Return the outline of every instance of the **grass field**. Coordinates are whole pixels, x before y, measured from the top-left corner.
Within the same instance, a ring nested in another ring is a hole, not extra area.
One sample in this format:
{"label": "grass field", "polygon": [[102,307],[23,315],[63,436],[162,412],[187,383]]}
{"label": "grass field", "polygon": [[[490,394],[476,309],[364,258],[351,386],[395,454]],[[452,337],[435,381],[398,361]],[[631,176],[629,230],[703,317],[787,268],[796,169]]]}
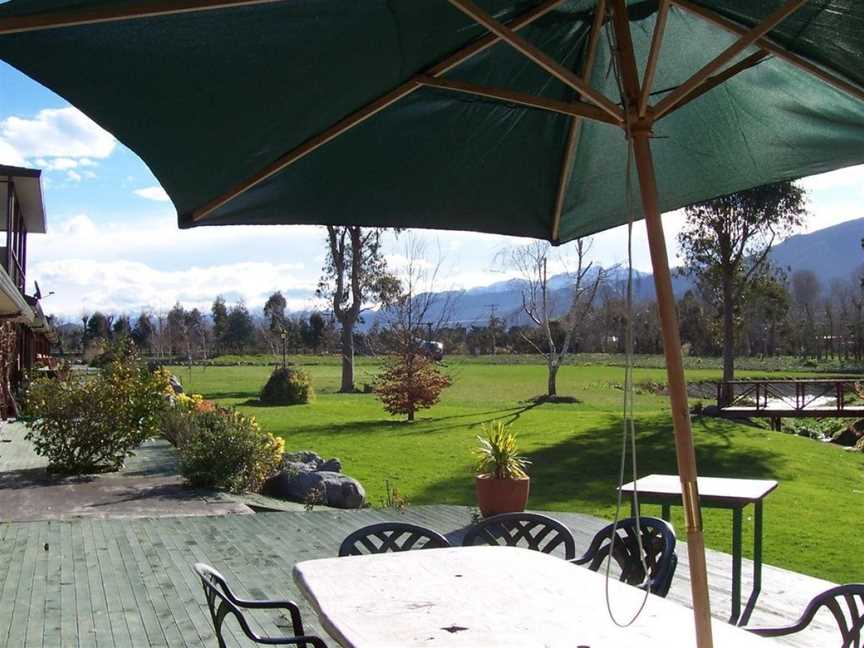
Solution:
{"label": "grass field", "polygon": [[[437,406],[420,414],[416,423],[408,424],[387,415],[373,394],[338,394],[339,367],[333,358],[299,359],[312,376],[318,398],[308,406],[262,407],[255,400],[270,371],[263,366],[174,368],[188,389],[256,416],[264,429],[285,437],[287,449],[309,449],[342,459],[345,471],[363,482],[373,505],[381,504],[387,480],[412,504],[439,503],[474,505],[471,450],[482,423],[500,419],[512,424],[532,465],[531,508],[577,512],[612,518],[620,449],[623,369],[614,366],[588,365],[565,367],[559,375],[559,394],[576,397],[578,403],[535,405],[530,399],[544,390],[546,369],[538,364],[497,364],[451,359],[446,367],[455,382]],[[805,438],[710,418],[695,418],[694,426],[700,475],[769,478],[780,481],[780,488],[765,501],[765,562],[839,582],[864,581],[864,566],[856,559],[863,542],[860,519],[864,497],[864,456]],[[676,472],[671,424],[666,398],[646,390],[636,397],[639,473]],[[730,512],[706,510],[704,514],[708,546],[730,552]],[[664,370],[644,368],[635,370],[635,381],[666,383]],[[356,383],[372,382],[378,365],[360,360]],[[689,381],[718,379],[717,369],[689,369]],[[749,508],[745,515],[745,546],[749,551],[752,526]],[[682,529],[679,509],[675,528]]]}

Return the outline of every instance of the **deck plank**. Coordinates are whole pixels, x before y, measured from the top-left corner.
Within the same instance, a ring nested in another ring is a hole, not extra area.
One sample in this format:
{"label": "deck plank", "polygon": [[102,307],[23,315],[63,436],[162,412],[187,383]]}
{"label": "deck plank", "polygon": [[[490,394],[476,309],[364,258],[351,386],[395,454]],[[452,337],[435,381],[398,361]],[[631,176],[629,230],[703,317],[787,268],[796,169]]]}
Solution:
{"label": "deck plank", "polygon": [[[2,528],[0,586],[0,646],[97,646],[168,647],[209,645],[213,640],[211,623],[192,564],[197,561],[209,563],[224,573],[232,587],[242,596],[295,599],[301,606],[309,631],[321,633],[314,616],[294,586],[290,573],[295,562],[335,556],[343,538],[358,527],[395,518],[438,529],[458,544],[473,515],[468,507],[442,506],[411,506],[403,512],[388,510],[335,511],[325,510],[259,513],[255,515],[118,520],[83,519],[66,521],[13,523]],[[766,565],[763,577],[763,593],[750,621],[762,625],[783,623],[796,618],[810,597],[832,585],[828,582]],[[719,619],[728,614],[731,559],[726,553],[707,552],[713,611]],[[553,513],[573,530],[580,551],[608,521],[579,514]],[[679,551],[681,562],[668,597],[688,606],[690,598],[686,546],[682,542]],[[269,635],[284,634],[289,628],[285,619],[272,611],[260,611],[251,616],[254,629]],[[818,627],[816,637],[791,637],[782,641],[786,646],[832,645]],[[251,646],[230,622],[228,646]],[[744,559],[744,591],[748,591],[751,561]]]}

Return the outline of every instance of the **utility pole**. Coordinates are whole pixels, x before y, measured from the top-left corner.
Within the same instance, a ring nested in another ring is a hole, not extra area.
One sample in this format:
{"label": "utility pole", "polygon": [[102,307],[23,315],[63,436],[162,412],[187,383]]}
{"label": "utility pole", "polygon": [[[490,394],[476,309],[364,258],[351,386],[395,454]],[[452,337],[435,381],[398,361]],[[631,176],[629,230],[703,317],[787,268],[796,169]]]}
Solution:
{"label": "utility pole", "polygon": [[489,327],[491,332],[492,340],[492,354],[494,357],[497,353],[496,344],[496,323],[495,312],[497,308],[497,304],[490,304],[486,306],[490,308],[490,312]]}

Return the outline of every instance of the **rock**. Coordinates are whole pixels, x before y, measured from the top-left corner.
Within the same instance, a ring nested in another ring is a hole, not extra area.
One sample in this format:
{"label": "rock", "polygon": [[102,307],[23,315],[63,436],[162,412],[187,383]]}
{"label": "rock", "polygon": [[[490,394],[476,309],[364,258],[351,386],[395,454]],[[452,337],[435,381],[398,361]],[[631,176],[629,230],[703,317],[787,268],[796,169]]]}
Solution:
{"label": "rock", "polygon": [[282,471],[287,473],[296,474],[304,472],[314,472],[316,469],[315,465],[310,463],[305,463],[290,461],[283,461]]}
{"label": "rock", "polygon": [[366,494],[362,485],[356,480],[341,473],[322,471],[311,474],[321,478],[326,494],[326,505],[338,508],[361,508],[365,503]]}
{"label": "rock", "polygon": [[863,436],[864,438],[864,432],[858,429],[857,430],[857,423],[844,429],[832,437],[831,443],[847,447],[854,447]]}
{"label": "rock", "polygon": [[321,464],[316,470],[322,471],[338,473],[342,473],[342,466],[341,461],[337,458],[331,458]]}
{"label": "rock", "polygon": [[183,394],[184,390],[182,384],[177,376],[172,374],[169,379],[169,384],[171,388],[175,394]]}
{"label": "rock", "polygon": [[339,508],[361,508],[365,503],[365,489],[357,480],[337,472],[323,471],[313,471],[291,472],[283,471],[266,482],[263,492],[269,496],[305,503],[324,505]]}
{"label": "rock", "polygon": [[283,456],[283,462],[289,463],[295,463],[310,464],[315,467],[312,469],[317,471],[324,462],[323,458],[318,454],[312,451],[298,451],[291,453],[285,453]]}
{"label": "rock", "polygon": [[710,416],[715,417],[720,415],[720,409],[715,405],[707,405],[702,408],[702,416]]}
{"label": "rock", "polygon": [[365,489],[357,480],[341,473],[342,465],[338,458],[332,458],[326,461],[316,453],[309,450],[283,454],[283,471],[266,481],[262,493],[270,496],[310,504],[317,504],[340,508],[361,508],[365,503]]}

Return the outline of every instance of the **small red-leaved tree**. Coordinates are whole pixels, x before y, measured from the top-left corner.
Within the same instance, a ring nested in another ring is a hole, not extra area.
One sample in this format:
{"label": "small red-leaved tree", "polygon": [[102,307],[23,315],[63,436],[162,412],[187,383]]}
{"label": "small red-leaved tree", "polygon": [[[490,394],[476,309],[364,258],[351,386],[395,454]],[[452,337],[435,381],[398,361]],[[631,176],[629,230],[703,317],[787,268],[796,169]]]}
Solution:
{"label": "small red-leaved tree", "polygon": [[425,356],[414,353],[407,353],[395,357],[387,363],[376,384],[376,393],[387,411],[394,415],[406,415],[408,421],[413,421],[416,411],[432,407],[438,402],[442,391],[451,384],[451,379],[440,370],[435,362]]}
{"label": "small red-leaved tree", "polygon": [[407,416],[408,421],[413,421],[417,410],[429,408],[437,403],[443,390],[451,385],[451,379],[440,370],[439,366],[429,355],[428,349],[450,312],[450,302],[434,303],[439,292],[436,285],[442,261],[439,253],[437,261],[426,260],[424,243],[409,235],[404,240],[403,261],[396,276],[398,283],[385,303],[380,316],[386,324],[383,341],[391,355],[377,381],[375,390],[385,409],[391,414]]}

